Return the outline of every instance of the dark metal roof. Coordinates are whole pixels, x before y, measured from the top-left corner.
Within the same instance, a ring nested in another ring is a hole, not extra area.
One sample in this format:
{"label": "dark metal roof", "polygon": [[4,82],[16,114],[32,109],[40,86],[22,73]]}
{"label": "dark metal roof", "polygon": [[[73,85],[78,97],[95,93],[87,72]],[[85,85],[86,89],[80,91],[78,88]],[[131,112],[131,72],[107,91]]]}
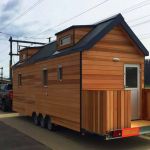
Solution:
{"label": "dark metal roof", "polygon": [[[93,24],[93,29],[77,43],[71,47],[64,49],[58,52],[57,50],[56,41],[48,44],[44,46],[35,54],[28,60],[23,64],[20,65],[24,65],[32,63],[39,61],[57,57],[69,54],[80,51],[89,50],[95,43],[103,38],[108,32],[112,30],[113,27],[117,25],[121,25],[123,27],[130,37],[135,43],[139,48],[144,55],[148,57],[149,53],[147,50],[137,37],[124,20],[124,19],[121,14],[119,14],[107,19],[102,21],[95,24]],[[17,64],[14,66],[18,66],[18,62]]]}
{"label": "dark metal roof", "polygon": [[37,49],[42,47],[44,46],[38,46],[34,47],[36,46],[32,47],[28,47],[27,45],[27,47],[20,49],[19,52],[24,51],[28,49],[32,49],[37,48]]}
{"label": "dark metal roof", "polygon": [[57,35],[61,33],[65,32],[72,29],[76,28],[89,27],[94,27],[96,25],[93,24],[91,25],[74,25],[67,28],[63,30],[56,33],[55,35]]}

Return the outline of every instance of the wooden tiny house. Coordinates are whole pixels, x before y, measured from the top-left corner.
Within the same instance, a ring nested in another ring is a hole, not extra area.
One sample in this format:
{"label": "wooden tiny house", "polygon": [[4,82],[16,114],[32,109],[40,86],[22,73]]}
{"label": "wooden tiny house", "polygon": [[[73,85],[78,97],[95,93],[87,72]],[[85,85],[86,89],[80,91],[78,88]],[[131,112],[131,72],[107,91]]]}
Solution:
{"label": "wooden tiny house", "polygon": [[[53,42],[41,47],[33,49],[31,53],[29,48],[28,53],[33,54],[23,62],[20,60],[13,68],[13,79],[14,93],[13,106],[14,110],[22,114],[32,116],[37,124],[45,125],[49,123],[59,125],[80,132],[89,132],[101,135],[105,135],[109,139],[117,137],[122,137],[133,136],[148,132],[150,132],[150,124],[149,107],[144,111],[144,105],[150,104],[149,96],[144,97],[142,94],[144,89],[144,62],[145,58],[149,53],[124,20],[121,14],[120,14],[92,25],[82,25],[72,26],[56,34],[57,39]],[[22,55],[24,51],[20,51],[20,55]]]}

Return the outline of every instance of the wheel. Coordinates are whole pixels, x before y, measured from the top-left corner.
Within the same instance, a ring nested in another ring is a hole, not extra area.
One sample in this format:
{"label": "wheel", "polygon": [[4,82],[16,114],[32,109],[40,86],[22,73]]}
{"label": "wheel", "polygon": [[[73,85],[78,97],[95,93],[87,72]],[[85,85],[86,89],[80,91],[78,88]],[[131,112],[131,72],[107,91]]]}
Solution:
{"label": "wheel", "polygon": [[54,124],[52,124],[50,116],[47,120],[47,122],[46,126],[49,131],[54,131]]}
{"label": "wheel", "polygon": [[47,127],[46,126],[46,122],[44,117],[42,115],[40,118],[40,126],[43,128]]}
{"label": "wheel", "polygon": [[35,114],[33,117],[33,121],[35,125],[39,125],[38,116]]}

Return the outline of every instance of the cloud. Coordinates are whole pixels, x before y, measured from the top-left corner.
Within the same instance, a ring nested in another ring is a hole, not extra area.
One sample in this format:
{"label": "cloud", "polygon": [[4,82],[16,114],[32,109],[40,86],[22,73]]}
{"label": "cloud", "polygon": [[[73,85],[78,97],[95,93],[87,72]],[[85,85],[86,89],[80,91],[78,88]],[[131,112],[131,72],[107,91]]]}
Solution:
{"label": "cloud", "polygon": [[7,22],[11,17],[11,16],[7,14],[4,14],[0,16],[0,20],[1,24],[5,24],[5,22]]}
{"label": "cloud", "polygon": [[21,1],[19,0],[11,0],[7,2],[2,9],[2,12],[5,12],[16,11],[19,7],[21,3]]}
{"label": "cloud", "polygon": [[0,28],[2,28],[14,18],[19,10],[21,5],[21,0],[11,0],[7,1],[4,5],[3,3],[2,7],[0,7],[0,19],[1,25],[0,23]]}

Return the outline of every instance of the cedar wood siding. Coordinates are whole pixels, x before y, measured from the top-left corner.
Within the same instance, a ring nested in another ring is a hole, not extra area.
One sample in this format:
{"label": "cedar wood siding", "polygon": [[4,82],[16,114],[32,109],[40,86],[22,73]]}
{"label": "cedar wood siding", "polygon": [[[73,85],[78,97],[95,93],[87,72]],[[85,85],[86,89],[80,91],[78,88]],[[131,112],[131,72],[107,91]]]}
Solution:
{"label": "cedar wood siding", "polygon": [[[139,64],[141,69],[140,73],[141,97],[142,95],[142,88],[144,88],[144,55],[140,51],[135,45],[121,26],[116,26],[99,41],[89,50],[82,52],[82,91],[83,89],[82,98],[82,128],[91,132],[99,134],[106,134],[106,132],[123,128],[131,128],[131,95],[130,91],[124,90],[124,64]],[[117,62],[113,62],[113,57],[119,57],[121,61]],[[140,109],[140,115],[142,116],[141,111]],[[140,102],[142,105],[142,98]]]}
{"label": "cedar wood siding", "polygon": [[[123,30],[120,26],[118,26],[113,28],[110,32],[106,34],[102,40],[98,42],[89,50],[83,52],[82,55],[82,79],[83,85],[82,83],[83,90],[97,90],[112,89],[110,90],[117,89],[124,89],[124,64],[138,64],[140,65],[141,73],[141,88],[144,88],[144,56],[140,51],[133,43],[129,38],[128,36]],[[120,62],[113,62],[113,57],[118,57],[120,58]]]}
{"label": "cedar wood siding", "polygon": [[19,53],[20,61],[23,61],[23,54],[26,54],[27,58],[29,58],[33,55],[38,52],[39,49],[37,48],[28,48],[30,49],[21,50]]}
{"label": "cedar wood siding", "polygon": [[[74,42],[74,29],[71,29],[67,31],[59,34],[57,36],[57,49],[59,50],[69,47],[73,46]],[[70,35],[71,37],[71,43],[66,45],[60,46],[60,39],[66,36],[67,36]]]}
{"label": "cedar wood siding", "polygon": [[[67,31],[61,33],[57,35],[57,46],[58,50],[59,50],[73,46],[75,44],[81,40],[92,28],[90,27],[75,27],[77,28],[70,29]],[[58,45],[60,44],[60,39],[66,36],[67,36],[70,35],[71,37],[71,43],[63,46]]]}
{"label": "cedar wood siding", "polygon": [[143,89],[143,96],[142,94],[143,98],[142,96],[143,102],[142,106],[143,108],[143,113],[142,111],[143,119],[146,120],[150,120],[150,89]]}
{"label": "cedar wood siding", "polygon": [[[13,70],[13,85],[14,91],[13,108],[14,110],[23,114],[31,116],[34,111],[38,113],[47,114],[52,116],[52,122],[77,131],[80,131],[80,52],[76,53],[43,61],[17,68]],[[48,86],[44,87],[42,83],[42,72],[43,68],[48,68]],[[63,81],[57,81],[57,68],[58,64],[61,64],[63,69]],[[22,86],[18,86],[18,75],[20,72],[22,75]]]}
{"label": "cedar wood siding", "polygon": [[74,29],[74,43],[76,43],[80,41],[87,33],[91,31],[92,28],[90,27],[81,27],[79,28],[80,27]]}

